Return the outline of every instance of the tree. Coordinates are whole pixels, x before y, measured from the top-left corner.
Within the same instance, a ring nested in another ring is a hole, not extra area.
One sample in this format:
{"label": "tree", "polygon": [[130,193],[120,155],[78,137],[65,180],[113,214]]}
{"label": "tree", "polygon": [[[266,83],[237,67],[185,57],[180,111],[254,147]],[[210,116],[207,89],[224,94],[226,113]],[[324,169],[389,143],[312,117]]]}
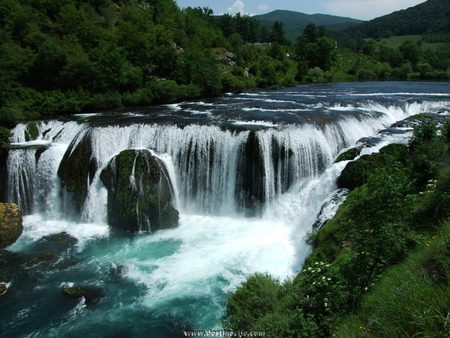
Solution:
{"label": "tree", "polygon": [[417,63],[419,60],[421,53],[419,46],[415,43],[411,41],[405,41],[400,47],[400,51],[402,52],[403,58],[407,61],[408,61],[415,67]]}
{"label": "tree", "polygon": [[285,36],[285,32],[283,23],[279,21],[275,21],[272,27],[271,36],[271,42],[273,43],[277,43],[281,45],[285,45],[290,43],[289,42],[286,38]]}

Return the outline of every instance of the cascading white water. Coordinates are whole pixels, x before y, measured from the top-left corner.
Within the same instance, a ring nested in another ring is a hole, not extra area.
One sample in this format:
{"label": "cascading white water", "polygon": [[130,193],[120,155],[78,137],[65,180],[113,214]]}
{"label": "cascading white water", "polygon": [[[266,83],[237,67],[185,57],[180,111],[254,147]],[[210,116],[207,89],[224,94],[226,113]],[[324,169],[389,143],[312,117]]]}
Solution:
{"label": "cascading white water", "polygon": [[14,130],[11,138],[14,148],[9,151],[7,164],[8,172],[8,182],[7,197],[9,201],[17,203],[26,214],[34,212],[55,213],[59,210],[59,181],[57,175],[57,171],[60,163],[69,144],[83,126],[75,122],[48,121],[36,124],[38,131],[38,135],[36,140],[26,142],[26,136],[27,124],[18,124]]}
{"label": "cascading white water", "polygon": [[29,213],[33,211],[33,202],[34,190],[36,182],[36,170],[35,149],[19,149],[9,152],[7,165],[8,169],[8,183],[7,196],[9,201],[17,203],[23,211],[25,213]]}
{"label": "cascading white water", "polygon": [[[43,210],[56,210],[59,199],[58,190],[57,168],[69,143],[74,143],[70,150],[74,150],[85,134],[90,133],[92,155],[99,169],[90,184],[81,219],[92,221],[105,220],[105,190],[99,179],[99,172],[113,156],[126,149],[150,148],[164,158],[164,162],[169,171],[176,195],[175,200],[180,210],[192,213],[227,215],[239,213],[240,207],[237,197],[237,179],[240,175],[238,163],[243,161],[242,150],[249,136],[249,131],[236,131],[224,130],[216,126],[194,125],[179,127],[174,125],[136,124],[125,126],[90,127],[81,123],[52,121],[38,124],[39,134],[37,141],[25,142],[26,125],[20,124],[15,128],[12,140],[19,145],[34,143],[51,147],[41,153],[39,161],[33,161],[36,148],[12,150],[8,163],[9,181],[9,200],[18,202],[27,212]],[[398,120],[427,109],[439,107],[439,103],[408,103],[403,106],[386,106],[376,103],[370,103],[356,107],[363,115],[349,115],[332,122],[321,124],[289,125],[263,129],[256,132],[263,169],[262,177],[263,201],[266,207],[281,194],[304,179],[315,177],[331,164],[339,151],[355,143],[358,139],[368,136]],[[335,105],[328,109],[343,110],[347,107]],[[34,204],[44,206],[40,209],[33,209]]]}

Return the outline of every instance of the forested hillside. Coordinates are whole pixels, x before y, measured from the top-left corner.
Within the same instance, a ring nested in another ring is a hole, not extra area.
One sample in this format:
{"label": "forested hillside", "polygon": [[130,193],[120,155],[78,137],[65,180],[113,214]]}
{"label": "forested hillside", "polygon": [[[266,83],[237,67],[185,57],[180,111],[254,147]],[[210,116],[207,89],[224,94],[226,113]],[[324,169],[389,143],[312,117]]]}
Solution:
{"label": "forested hillside", "polygon": [[[79,0],[48,1],[44,0],[0,0],[0,126],[12,127],[17,121],[38,119],[43,116],[76,113],[171,102],[219,95],[225,92],[291,86],[298,82],[359,81],[378,80],[446,80],[449,76],[449,48],[429,49],[415,41],[406,41],[398,47],[390,47],[385,42],[345,36],[346,43],[338,42],[324,26],[308,24],[293,43],[287,38],[285,26],[279,20],[268,26],[248,16],[230,15],[215,16],[210,8],[188,8],[181,10],[173,0],[103,0],[99,1]],[[445,2],[434,0],[426,4],[436,4],[433,13],[437,23],[445,13]],[[332,24],[328,16],[317,16],[322,24]],[[7,139],[8,132],[3,130],[1,140]],[[420,17],[431,21],[427,12]]]}
{"label": "forested hillside", "polygon": [[308,24],[314,24],[319,26],[323,26],[329,29],[341,29],[358,24],[362,21],[360,20],[344,17],[321,14],[315,14],[311,15],[287,10],[276,10],[266,14],[253,16],[253,18],[268,27],[271,27],[276,21],[282,22],[285,28],[287,37],[293,41],[301,34]]}
{"label": "forested hillside", "polygon": [[450,34],[450,2],[447,0],[429,0],[414,7],[392,13],[344,30],[344,33],[353,38],[377,38],[401,35],[413,35],[420,34],[435,35]]}
{"label": "forested hillside", "polygon": [[285,86],[294,84],[295,64],[285,54],[266,45],[253,44],[260,41],[284,42],[283,32],[264,29],[248,17],[222,17],[219,21],[208,8],[188,8],[181,11],[172,0],[139,1],[135,0],[103,0],[99,1],[77,0],[48,1],[44,0],[2,0],[0,4],[0,124],[13,125],[17,120],[37,118],[42,115],[72,113],[130,106],[144,105],[207,96],[213,96],[226,91],[239,91],[258,87]]}

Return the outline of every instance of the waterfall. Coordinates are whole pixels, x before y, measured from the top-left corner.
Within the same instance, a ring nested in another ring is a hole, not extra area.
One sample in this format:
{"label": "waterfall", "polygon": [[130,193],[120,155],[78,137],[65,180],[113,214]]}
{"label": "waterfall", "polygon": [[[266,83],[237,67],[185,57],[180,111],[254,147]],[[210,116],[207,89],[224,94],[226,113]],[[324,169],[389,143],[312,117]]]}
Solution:
{"label": "waterfall", "polygon": [[[175,194],[175,203],[180,211],[189,213],[223,215],[256,214],[248,209],[258,209],[257,214],[262,214],[283,194],[305,182],[316,178],[330,166],[339,152],[364,137],[371,136],[395,122],[408,116],[431,108],[436,109],[444,104],[434,102],[408,103],[403,106],[384,106],[378,103],[370,102],[358,107],[359,114],[344,114],[338,119],[295,124],[263,126],[250,130],[235,129],[212,125],[191,124],[184,126],[164,124],[99,125],[73,122],[49,121],[37,124],[39,132],[37,140],[26,142],[26,124],[19,124],[15,129],[11,140],[17,148],[10,151],[8,162],[8,200],[19,203],[25,213],[41,212],[66,213],[64,207],[68,200],[63,198],[57,173],[59,165],[65,153],[73,153],[88,134],[93,161],[97,164],[95,175],[88,176],[86,197],[81,212],[81,219],[85,221],[105,221],[106,191],[99,179],[100,170],[116,155],[124,149],[150,149],[164,162]],[[356,107],[333,105],[328,110],[347,111]]]}
{"label": "waterfall", "polygon": [[36,170],[35,149],[20,149],[9,152],[7,165],[8,169],[8,182],[7,197],[9,201],[17,203],[20,207],[23,213],[27,214],[33,211],[34,202],[33,200],[36,178]]}

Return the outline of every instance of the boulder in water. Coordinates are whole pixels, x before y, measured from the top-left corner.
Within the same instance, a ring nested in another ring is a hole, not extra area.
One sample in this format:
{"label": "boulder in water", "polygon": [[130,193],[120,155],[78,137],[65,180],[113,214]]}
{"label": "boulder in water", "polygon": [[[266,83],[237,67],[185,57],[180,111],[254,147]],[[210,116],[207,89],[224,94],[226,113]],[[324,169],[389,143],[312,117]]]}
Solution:
{"label": "boulder in water", "polygon": [[0,203],[0,249],[8,246],[12,244],[19,238],[22,233],[23,229],[22,220],[22,216],[21,212],[19,208],[16,204],[10,203]]}
{"label": "boulder in water", "polygon": [[62,293],[66,296],[70,298],[77,299],[84,297],[87,305],[98,303],[104,296],[104,291],[100,288],[96,287],[84,286],[77,287],[62,287]]}
{"label": "boulder in water", "polygon": [[102,172],[100,177],[108,191],[108,221],[110,225],[118,229],[130,232],[145,231],[151,231],[176,226],[178,222],[178,211],[172,206],[173,190],[166,168],[162,162],[148,150],[125,150],[113,158]]}
{"label": "boulder in water", "polygon": [[38,244],[43,247],[52,252],[59,252],[67,250],[71,248],[77,244],[78,240],[74,237],[65,232],[60,232],[62,233],[53,234],[42,237],[39,241]]}

